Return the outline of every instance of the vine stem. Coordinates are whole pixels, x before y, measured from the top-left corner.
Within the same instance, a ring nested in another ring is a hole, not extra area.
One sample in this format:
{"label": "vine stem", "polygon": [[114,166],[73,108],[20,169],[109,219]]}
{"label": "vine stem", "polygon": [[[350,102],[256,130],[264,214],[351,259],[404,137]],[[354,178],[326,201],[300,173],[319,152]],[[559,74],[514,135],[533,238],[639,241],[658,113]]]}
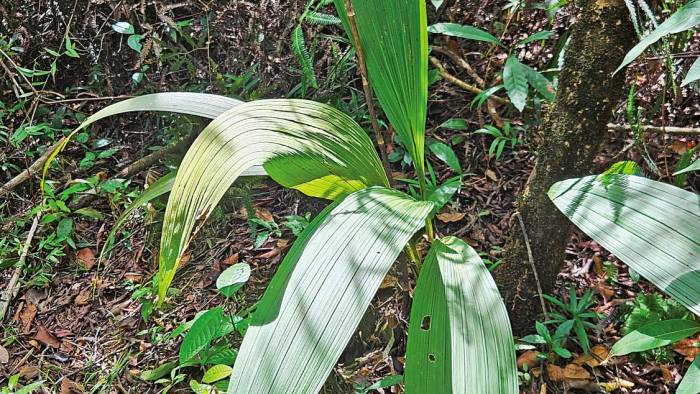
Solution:
{"label": "vine stem", "polygon": [[370,89],[364,51],[361,42],[355,18],[355,14],[350,0],[344,0],[344,2],[355,47],[360,72],[362,80],[363,90],[368,109],[371,124],[374,131],[376,140],[379,148],[381,160],[389,182],[390,186],[394,188],[395,184],[389,164],[384,136],[379,126],[377,116],[374,105],[372,93]]}

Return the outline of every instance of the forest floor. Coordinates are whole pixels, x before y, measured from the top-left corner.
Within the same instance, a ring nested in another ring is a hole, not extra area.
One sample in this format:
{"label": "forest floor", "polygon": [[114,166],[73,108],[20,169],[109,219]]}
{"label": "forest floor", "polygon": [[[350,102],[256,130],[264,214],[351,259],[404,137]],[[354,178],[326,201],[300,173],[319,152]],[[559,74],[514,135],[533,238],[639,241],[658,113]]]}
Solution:
{"label": "forest floor", "polygon": [[[89,191],[65,195],[63,219],[71,219],[68,231],[43,217],[32,236],[29,231],[44,199],[36,176],[0,198],[0,291],[9,285],[24,243],[31,241],[19,289],[0,328],[0,388],[17,372],[23,385],[40,380],[48,392],[86,392],[157,393],[170,383],[141,381],[140,374],[177,358],[180,339],[169,333],[201,311],[220,305],[242,311],[258,300],[294,238],[290,218],[316,214],[326,203],[280,187],[261,177],[234,188],[195,238],[164,308],[153,312],[147,322],[142,319],[143,290],[156,271],[164,198],[128,220],[111,254],[101,262],[98,256],[115,219],[142,189],[175,165],[184,152],[180,149],[124,179],[118,171],[203,126],[202,120],[189,117],[138,113],[119,116],[98,123],[69,145],[47,174],[48,183],[56,192],[79,183],[91,184]],[[97,110],[121,98],[162,91],[192,91],[222,94],[249,100],[279,97],[310,98],[337,106],[370,129],[354,61],[342,59],[348,48],[338,27],[306,25],[307,45],[313,55],[319,87],[302,92],[300,66],[291,49],[291,37],[304,7],[303,1],[154,2],[132,1],[10,1],[0,4],[0,43],[2,66],[48,71],[54,58],[45,49],[61,52],[74,45],[77,54],[57,57],[55,77],[37,72],[31,77],[5,69],[0,85],[0,185],[30,166],[47,148]],[[659,292],[579,231],[574,233],[567,254],[567,263],[554,296],[567,302],[570,287],[580,296],[591,290],[594,296],[590,309],[602,314],[589,334],[594,356],[584,356],[574,339],[566,344],[573,357],[539,360],[534,350],[520,350],[523,393],[595,392],[672,393],[688,363],[699,351],[700,335],[681,346],[634,360],[624,356],[602,366],[596,355],[604,359],[625,323],[635,296]],[[522,114],[511,108],[498,107],[498,117],[509,122],[521,142],[506,147],[498,160],[487,155],[492,138],[472,131],[497,120],[469,104],[475,96],[442,79],[430,86],[427,138],[448,142],[457,154],[465,175],[461,189],[438,216],[436,232],[463,238],[491,262],[498,263],[516,198],[532,169],[536,147],[543,143],[537,124],[542,112],[538,109]],[[403,295],[413,287],[391,271],[325,388],[326,392],[362,392],[374,382],[402,372],[408,309]],[[496,1],[446,1],[437,14],[431,7],[429,22],[450,21],[495,30],[494,26],[506,27],[501,40],[511,43],[543,28],[554,31],[553,39],[521,49],[521,61],[541,70],[548,66],[559,38],[568,31],[574,19],[571,6],[560,11],[550,26],[543,11],[527,9],[510,19]],[[681,156],[698,143],[698,137],[646,134],[640,144],[630,132],[611,132],[608,141],[594,161],[600,173],[623,159],[637,162],[653,178],[700,191],[700,177],[692,174],[681,180],[670,175]],[[663,60],[646,59],[628,71],[645,124],[696,127],[700,120],[700,99],[689,87],[675,92],[665,89]],[[505,60],[505,54],[479,55],[487,46],[478,43],[430,38],[469,61],[479,75],[493,79]],[[228,302],[216,291],[215,282],[220,271],[239,261],[252,267],[252,277],[237,300]],[[410,176],[398,143],[388,143],[396,179]],[[436,56],[454,76],[470,81],[470,75],[450,58],[437,52]],[[437,179],[444,180],[456,174],[436,157],[429,157]],[[275,226],[267,239],[249,223],[252,216]],[[27,95],[17,94],[18,79],[27,77],[38,84]],[[127,20],[136,30],[122,35],[112,25]],[[617,123],[625,124],[625,102],[618,103]],[[129,35],[141,35],[139,51],[129,46]],[[172,392],[189,392],[188,378],[174,387]],[[186,371],[188,377],[200,379],[203,371],[193,366]],[[379,392],[399,392],[397,386]]]}

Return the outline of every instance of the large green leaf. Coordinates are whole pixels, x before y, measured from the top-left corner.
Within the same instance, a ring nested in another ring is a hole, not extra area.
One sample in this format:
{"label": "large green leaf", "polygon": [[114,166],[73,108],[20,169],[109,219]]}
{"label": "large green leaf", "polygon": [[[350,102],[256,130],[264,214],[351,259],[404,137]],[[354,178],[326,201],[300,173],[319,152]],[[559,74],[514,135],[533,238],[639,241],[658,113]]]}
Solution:
{"label": "large green leaf", "polygon": [[151,111],[172,112],[193,115],[213,119],[242,102],[228,97],[210,94],[182,92],[169,92],[145,95],[118,102],[102,109],[89,117],[76,129],[70,135],[63,139],[60,145],[49,157],[43,169],[43,177],[45,177],[49,167],[54,158],[63,150],[73,136],[93,123],[105,118],[122,113],[142,111]]}
{"label": "large green leaf", "polygon": [[[418,173],[424,173],[424,141],[427,106],[428,71],[428,52],[426,2],[413,0],[353,0],[352,5],[356,15],[356,22],[360,38],[365,54],[370,83],[386,115],[408,150]],[[348,34],[352,38],[349,28],[343,0],[333,0]]]}
{"label": "large green leaf", "polygon": [[685,31],[690,29],[700,23],[700,0],[692,0],[682,7],[673,14],[665,21],[645,37],[629,51],[618,68],[615,71],[615,73],[630,63],[635,59],[647,48],[665,36]]}
{"label": "large green leaf", "polygon": [[700,332],[700,324],[692,320],[677,319],[661,321],[646,325],[635,330],[626,335],[613,345],[610,351],[610,356],[616,356],[653,349],[671,344]]}
{"label": "large green leaf", "polygon": [[248,168],[262,164],[269,176],[284,186],[297,189],[311,196],[333,199],[373,185],[386,186],[388,181],[373,145],[366,133],[350,117],[327,105],[305,100],[260,100],[239,105],[221,115],[209,124],[194,142],[182,161],[171,192],[165,214],[161,239],[158,281],[159,287],[159,303],[163,301],[166,291],[173,278],[181,256],[187,246],[193,231],[205,220],[233,182]]}
{"label": "large green leaf", "polygon": [[505,47],[503,43],[497,38],[488,32],[470,25],[462,25],[455,23],[437,23],[428,27],[428,32],[440,34],[472,40],[488,42],[503,47]]}
{"label": "large green leaf", "polygon": [[554,184],[548,192],[550,198],[558,208],[584,232],[662,290],[672,296],[696,314],[700,315],[700,230],[700,196],[667,184],[632,175],[609,174],[567,180]]}
{"label": "large green leaf", "polygon": [[695,360],[693,362],[690,366],[683,378],[675,394],[696,394],[700,393],[700,357],[696,356]]}
{"label": "large green leaf", "polygon": [[511,101],[518,110],[522,112],[526,105],[528,94],[528,79],[526,75],[527,72],[522,63],[520,63],[515,55],[510,55],[507,59],[503,71],[504,86]]}
{"label": "large green leaf", "polygon": [[681,170],[674,173],[673,176],[677,175],[682,174],[693,171],[697,171],[700,170],[700,158],[699,158],[689,165]]}
{"label": "large green leaf", "polygon": [[401,192],[381,187],[372,187],[354,193],[326,208],[303,232],[289,251],[258,305],[239,352],[229,386],[228,393],[314,393],[318,392],[360,321],[366,309],[387,272],[410,237],[421,228],[432,207],[431,203],[415,200]]}
{"label": "large green leaf", "polygon": [[433,243],[420,273],[415,291],[411,312],[406,359],[406,393],[459,393],[470,387],[470,392],[501,394],[518,393],[518,382],[515,358],[515,351],[507,312],[493,279],[479,256],[469,245],[454,237],[446,237]]}

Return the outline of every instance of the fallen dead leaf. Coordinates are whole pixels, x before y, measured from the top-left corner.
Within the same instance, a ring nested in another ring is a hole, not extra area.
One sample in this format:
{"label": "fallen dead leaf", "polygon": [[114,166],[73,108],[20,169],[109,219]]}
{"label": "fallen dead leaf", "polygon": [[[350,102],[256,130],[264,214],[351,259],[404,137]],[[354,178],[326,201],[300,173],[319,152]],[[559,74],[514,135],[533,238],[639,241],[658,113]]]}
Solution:
{"label": "fallen dead leaf", "polygon": [[591,367],[595,367],[601,364],[608,357],[609,351],[604,345],[595,345],[591,350],[590,354],[586,354],[576,357],[573,361],[574,364],[581,365],[587,365]]}
{"label": "fallen dead leaf", "polygon": [[667,383],[673,383],[674,379],[672,374],[667,365],[662,364],[660,367],[664,381]]}
{"label": "fallen dead leaf", "polygon": [[90,270],[94,265],[96,258],[94,251],[90,248],[84,248],[79,250],[76,254],[76,263],[86,270]]}
{"label": "fallen dead leaf", "polygon": [[239,253],[237,252],[228,257],[224,260],[222,262],[223,265],[230,265],[228,266],[235,264],[239,262]]}
{"label": "fallen dead leaf", "polygon": [[384,278],[380,286],[380,289],[392,288],[396,286],[398,282],[398,279],[394,276],[390,274],[387,274]]}
{"label": "fallen dead leaf", "polygon": [[35,366],[27,365],[22,366],[19,371],[20,376],[27,380],[32,380],[39,376],[40,372],[41,372],[39,368]]}
{"label": "fallen dead leaf", "polygon": [[61,383],[60,394],[68,394],[83,393],[84,391],[83,387],[77,383],[70,380],[64,377]]}
{"label": "fallen dead leaf", "polygon": [[546,394],[547,392],[547,383],[543,383],[541,387],[540,388],[540,394]]}
{"label": "fallen dead leaf", "polygon": [[466,213],[462,212],[444,212],[446,213],[441,213],[437,215],[437,218],[441,221],[445,223],[457,222],[458,221],[462,220],[466,215]]}
{"label": "fallen dead leaf", "polygon": [[613,392],[622,388],[634,388],[634,383],[617,377],[614,381],[599,383],[600,387],[604,389],[607,392]]}
{"label": "fallen dead leaf", "polygon": [[29,303],[25,305],[25,306],[19,316],[21,324],[22,332],[25,334],[29,333],[33,321],[37,313],[37,308],[33,303]]}
{"label": "fallen dead leaf", "polygon": [[54,348],[59,348],[60,344],[59,340],[55,337],[43,326],[39,326],[36,334],[34,339],[38,341]]}
{"label": "fallen dead leaf", "polygon": [[595,287],[597,291],[604,299],[606,301],[610,299],[615,296],[615,291],[609,286],[605,284],[604,280],[599,280]]}
{"label": "fallen dead leaf", "polygon": [[681,155],[682,155],[688,151],[689,147],[687,142],[683,141],[676,140],[671,143],[671,148],[676,154]]}
{"label": "fallen dead leaf", "polygon": [[489,169],[486,169],[484,173],[485,173],[486,176],[495,182],[499,180],[495,172]]}
{"label": "fallen dead leaf", "polygon": [[517,359],[517,367],[522,370],[525,365],[530,369],[538,363],[537,357],[540,353],[538,351],[530,350],[520,355]]}
{"label": "fallen dead leaf", "polygon": [[599,255],[594,255],[592,258],[594,265],[594,271],[598,277],[603,278],[607,275],[603,269],[602,263],[602,259]]}
{"label": "fallen dead leaf", "polygon": [[1,345],[0,346],[0,364],[5,364],[9,362],[9,353],[6,348]]}
{"label": "fallen dead leaf", "polygon": [[687,361],[692,362],[700,353],[700,335],[692,338],[683,339],[679,341],[673,345],[673,350],[678,353],[684,356]]}
{"label": "fallen dead leaf", "polygon": [[87,305],[89,302],[91,295],[91,289],[83,289],[76,297],[75,296],[74,303],[79,306]]}
{"label": "fallen dead leaf", "polygon": [[567,364],[564,368],[551,364],[547,364],[547,371],[549,378],[553,381],[581,380],[586,380],[591,378],[590,373],[584,368],[578,365],[574,364]]}
{"label": "fallen dead leaf", "polygon": [[274,221],[274,218],[270,211],[265,208],[259,207],[255,207],[255,216],[260,219],[262,220],[269,221]]}

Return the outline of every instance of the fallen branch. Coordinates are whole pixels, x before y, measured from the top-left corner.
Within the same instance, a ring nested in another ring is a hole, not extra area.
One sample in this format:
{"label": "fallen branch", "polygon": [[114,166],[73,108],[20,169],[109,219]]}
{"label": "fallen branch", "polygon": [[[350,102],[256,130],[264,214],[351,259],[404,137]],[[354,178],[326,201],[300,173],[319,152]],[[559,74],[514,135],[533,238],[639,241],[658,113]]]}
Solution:
{"label": "fallen branch", "polygon": [[527,251],[528,259],[531,266],[533,270],[533,275],[536,283],[538,294],[545,320],[547,321],[549,320],[549,316],[543,296],[543,292],[533,255],[531,248],[529,239],[524,222],[519,212],[516,211],[513,216],[517,216]]}
{"label": "fallen branch", "polygon": [[[677,135],[700,135],[700,128],[685,127],[663,126],[657,126],[645,125],[641,126],[641,130],[645,132],[653,133],[657,133]],[[609,130],[619,132],[628,132],[634,129],[631,125],[620,125],[609,123],[607,126]]]}
{"label": "fallen branch", "polygon": [[45,163],[53,152],[64,142],[65,138],[64,137],[47,149],[41,157],[40,157],[25,170],[0,187],[0,196],[5,195],[24,182],[29,179],[35,174],[40,174]]}
{"label": "fallen branch", "polygon": [[[484,92],[484,90],[476,86],[472,85],[457,78],[449,73],[442,64],[437,58],[431,56],[430,61],[437,70],[441,77],[449,82],[454,84],[465,90],[478,95]],[[491,95],[488,99],[500,104],[505,105],[509,104],[509,101],[505,99],[495,95]]]}
{"label": "fallen branch", "polygon": [[479,87],[484,88],[486,84],[483,78],[481,78],[472,66],[462,57],[458,54],[451,50],[440,46],[431,46],[432,50],[447,56],[456,64],[466,70],[468,74],[472,77]]}
{"label": "fallen branch", "polygon": [[11,301],[17,294],[19,290],[19,278],[24,267],[31,242],[37,229],[41,213],[40,211],[34,218],[21,254],[19,260],[8,285],[5,291],[0,297],[0,322],[3,321],[9,307]]}
{"label": "fallen branch", "polygon": [[193,132],[188,135],[167,145],[161,149],[146,156],[136,161],[125,167],[118,172],[117,176],[121,178],[128,178],[144,170],[165,157],[170,154],[184,149],[190,146],[199,134],[198,132]]}

